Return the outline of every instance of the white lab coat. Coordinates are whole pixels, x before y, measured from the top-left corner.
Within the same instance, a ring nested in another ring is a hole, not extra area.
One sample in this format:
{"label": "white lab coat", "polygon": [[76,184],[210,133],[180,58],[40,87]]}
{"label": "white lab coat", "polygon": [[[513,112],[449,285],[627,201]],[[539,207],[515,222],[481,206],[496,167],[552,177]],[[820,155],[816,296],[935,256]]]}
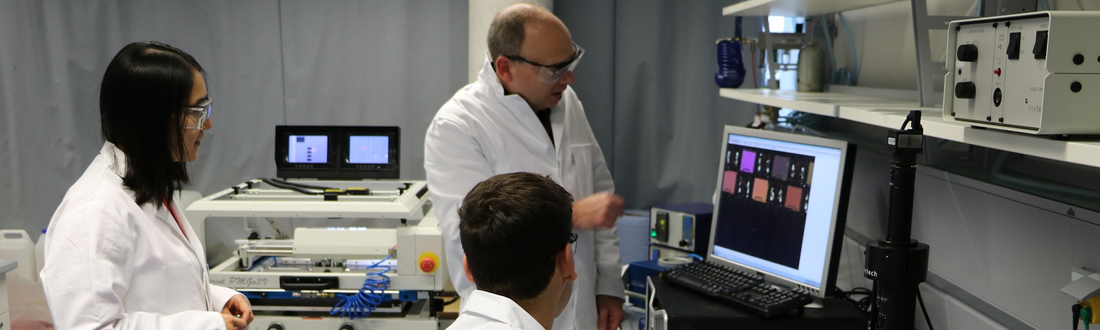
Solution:
{"label": "white lab coat", "polygon": [[464,301],[459,317],[455,321],[447,330],[512,330],[516,329],[529,330],[546,330],[543,326],[525,310],[509,298],[480,290],[474,290]]}
{"label": "white lab coat", "polygon": [[[566,89],[559,104],[551,110],[550,118],[554,140],[553,144],[532,108],[518,95],[505,95],[487,56],[477,81],[459,90],[438,112],[427,130],[425,140],[425,168],[434,207],[445,237],[447,263],[451,278],[460,296],[468,297],[475,287],[466,279],[462,265],[463,250],[460,242],[457,210],[462,200],[474,185],[494,175],[521,171],[547,175],[560,184],[578,200],[597,192],[614,190],[614,184],[600,148],[592,132],[580,102],[571,87]],[[555,329],[595,329],[598,317],[595,295],[623,297],[618,242],[614,228],[578,231],[576,262],[577,279],[570,304],[555,321]]]}
{"label": "white lab coat", "polygon": [[55,326],[62,329],[226,329],[220,312],[228,300],[238,292],[227,288],[210,285],[204,251],[190,225],[174,201],[172,205],[186,233],[186,239],[168,209],[149,203],[139,205],[135,203],[132,191],[122,185],[121,177],[126,171],[125,154],[108,141],[85,172],[69,190],[51,220],[46,234],[45,265],[40,274]]}

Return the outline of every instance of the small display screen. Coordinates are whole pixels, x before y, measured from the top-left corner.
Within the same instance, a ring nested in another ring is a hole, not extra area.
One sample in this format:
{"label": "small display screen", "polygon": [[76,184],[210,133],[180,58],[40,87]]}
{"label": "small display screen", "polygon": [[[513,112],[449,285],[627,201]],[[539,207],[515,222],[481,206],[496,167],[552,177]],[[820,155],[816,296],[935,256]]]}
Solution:
{"label": "small display screen", "polygon": [[353,136],[349,136],[348,147],[348,157],[347,162],[351,164],[387,164],[390,162],[389,155],[389,143],[390,137],[385,135],[377,136]]}
{"label": "small display screen", "polygon": [[307,163],[311,164],[318,163],[328,163],[328,150],[329,144],[327,135],[289,135],[287,161],[290,163]]}

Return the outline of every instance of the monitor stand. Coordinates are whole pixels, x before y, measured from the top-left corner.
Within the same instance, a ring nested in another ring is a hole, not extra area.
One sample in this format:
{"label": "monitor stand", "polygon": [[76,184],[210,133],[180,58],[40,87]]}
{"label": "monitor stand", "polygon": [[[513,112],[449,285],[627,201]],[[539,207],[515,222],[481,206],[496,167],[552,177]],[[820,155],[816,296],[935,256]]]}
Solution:
{"label": "monitor stand", "polygon": [[819,309],[824,308],[824,299],[819,297],[813,297],[813,302],[812,302],[803,307],[808,308]]}

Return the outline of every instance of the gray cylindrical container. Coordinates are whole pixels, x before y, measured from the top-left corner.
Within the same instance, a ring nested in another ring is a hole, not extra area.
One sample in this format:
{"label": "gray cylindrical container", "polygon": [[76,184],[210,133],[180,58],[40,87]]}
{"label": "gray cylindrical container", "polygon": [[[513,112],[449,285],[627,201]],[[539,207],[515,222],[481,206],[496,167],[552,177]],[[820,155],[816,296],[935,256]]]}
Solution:
{"label": "gray cylindrical container", "polygon": [[798,76],[797,91],[802,92],[819,92],[823,91],[824,75],[824,54],[821,48],[811,43],[800,49],[798,61]]}

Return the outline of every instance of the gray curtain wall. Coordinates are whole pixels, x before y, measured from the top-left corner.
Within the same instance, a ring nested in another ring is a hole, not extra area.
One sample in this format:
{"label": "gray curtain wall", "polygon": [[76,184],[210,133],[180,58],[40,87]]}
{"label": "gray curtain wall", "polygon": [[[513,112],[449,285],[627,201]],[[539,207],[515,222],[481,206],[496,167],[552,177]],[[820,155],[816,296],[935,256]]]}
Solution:
{"label": "gray curtain wall", "polygon": [[0,0],[0,156],[0,229],[25,229],[36,239],[67,190],[82,173],[103,144],[99,133],[98,92],[104,69],[119,49],[133,41],[158,40],[190,52],[207,71],[210,94],[214,101],[213,128],[204,138],[199,161],[194,162],[191,189],[206,195],[251,178],[274,176],[274,125],[390,125],[402,127],[402,177],[423,180],[422,155],[423,133],[438,107],[466,82],[465,70],[467,6],[465,1],[286,1],[272,0],[236,1],[74,1]]}
{"label": "gray curtain wall", "polygon": [[[716,189],[723,125],[746,125],[751,123],[756,106],[720,97],[713,77],[717,69],[715,40],[734,36],[735,18],[721,16],[722,8],[739,1],[660,1],[556,0],[554,10],[570,29],[576,42],[586,48],[585,58],[577,69],[577,81],[574,85],[607,159],[616,183],[616,192],[624,197],[628,208],[646,209],[656,205],[687,202],[709,202]],[[746,36],[755,38],[760,28],[760,18],[744,18],[743,25]],[[752,88],[751,73],[741,88]],[[745,52],[747,66],[750,54]]]}
{"label": "gray curtain wall", "polygon": [[[65,193],[97,153],[102,142],[98,121],[98,87],[105,67],[120,48],[133,41],[160,40],[190,52],[207,70],[210,93],[214,101],[213,128],[205,137],[199,162],[194,163],[192,189],[206,195],[251,178],[273,176],[274,125],[391,125],[402,127],[402,177],[422,180],[423,133],[438,107],[466,82],[467,5],[465,1],[299,1],[283,0],[223,1],[62,1],[0,0],[0,156],[0,228],[23,228],[37,237]],[[587,52],[577,71],[576,89],[614,175],[618,193],[625,197],[629,208],[643,208],[672,202],[709,201],[715,187],[722,126],[749,124],[754,107],[720,97],[712,79],[716,68],[714,40],[732,36],[734,18],[721,16],[721,8],[736,1],[667,1],[557,0],[553,8]],[[745,33],[754,38],[760,20],[747,17]]]}

